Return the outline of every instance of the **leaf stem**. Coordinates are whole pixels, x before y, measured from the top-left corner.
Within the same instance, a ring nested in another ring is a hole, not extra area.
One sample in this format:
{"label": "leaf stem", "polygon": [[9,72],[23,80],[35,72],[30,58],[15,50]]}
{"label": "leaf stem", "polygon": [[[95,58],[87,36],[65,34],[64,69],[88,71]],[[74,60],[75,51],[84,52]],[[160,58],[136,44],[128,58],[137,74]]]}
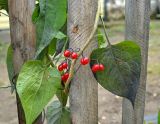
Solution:
{"label": "leaf stem", "polygon": [[103,27],[103,28],[107,42],[110,47],[111,45],[111,44],[109,40],[109,38],[106,31],[106,27],[103,20],[101,16],[100,15],[100,19],[102,23]]}

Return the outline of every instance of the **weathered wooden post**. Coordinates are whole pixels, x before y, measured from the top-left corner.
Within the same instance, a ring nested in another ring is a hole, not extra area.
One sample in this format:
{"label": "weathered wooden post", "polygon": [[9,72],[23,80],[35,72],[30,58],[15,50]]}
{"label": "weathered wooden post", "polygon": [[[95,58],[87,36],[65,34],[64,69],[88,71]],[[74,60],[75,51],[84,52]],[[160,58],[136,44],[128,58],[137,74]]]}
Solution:
{"label": "weathered wooden post", "polygon": [[[75,124],[97,124],[98,122],[98,102],[97,83],[93,76],[92,72],[90,70],[89,66],[85,66],[87,67],[81,67],[76,74],[71,84],[70,95],[70,100],[72,119],[72,123]],[[95,20],[95,18],[98,6],[98,1],[96,0],[69,0],[68,3],[68,15],[69,13],[68,22],[68,32],[70,43],[70,48],[76,49],[77,48],[82,48],[87,39],[91,33]],[[85,51],[83,56],[89,56],[91,52],[97,45],[94,39],[93,41]]]}
{"label": "weathered wooden post", "polygon": [[[9,9],[10,25],[11,41],[12,47],[14,51],[13,55],[14,71],[15,75],[18,74],[24,62],[28,60],[33,58],[35,53],[35,45],[36,41],[35,36],[35,29],[33,24],[32,23],[32,13],[34,9],[35,1],[36,0],[23,0],[25,1],[19,0],[9,0]],[[25,118],[23,110],[19,99],[17,94],[17,104],[18,114],[19,124],[25,124]],[[42,124],[42,121],[40,116],[37,120],[36,124]]]}
{"label": "weathered wooden post", "polygon": [[123,104],[123,114],[122,123],[125,124],[143,124],[144,114],[145,100],[146,86],[147,68],[148,49],[149,33],[150,14],[150,0],[126,0],[126,20],[126,29],[125,38],[126,40],[130,40],[137,41],[137,42],[141,47],[142,60],[141,71],[140,84],[138,88],[138,91],[135,102],[135,107],[133,111],[133,109],[130,102],[126,99],[124,99]]}

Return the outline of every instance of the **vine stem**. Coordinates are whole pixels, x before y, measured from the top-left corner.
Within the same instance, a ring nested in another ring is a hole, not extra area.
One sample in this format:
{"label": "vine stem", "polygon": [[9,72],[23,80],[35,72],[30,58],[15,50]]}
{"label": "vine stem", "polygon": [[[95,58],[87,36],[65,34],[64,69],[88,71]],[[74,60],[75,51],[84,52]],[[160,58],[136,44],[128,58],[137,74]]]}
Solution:
{"label": "vine stem", "polygon": [[103,20],[101,15],[100,14],[100,19],[102,23],[104,32],[105,34],[105,36],[107,40],[108,45],[111,46],[111,44],[109,40],[109,38],[106,31],[106,27]]}
{"label": "vine stem", "polygon": [[[88,46],[92,40],[97,29],[98,24],[99,20],[100,10],[100,4],[98,1],[98,7],[95,19],[95,21],[93,29],[90,35],[85,44],[82,48],[78,53],[78,56],[81,56],[83,52]],[[71,81],[73,77],[74,73],[74,67],[76,63],[77,60],[75,59],[76,60],[72,60],[70,69],[69,73],[69,77],[65,84],[65,92],[68,92],[68,88]]]}

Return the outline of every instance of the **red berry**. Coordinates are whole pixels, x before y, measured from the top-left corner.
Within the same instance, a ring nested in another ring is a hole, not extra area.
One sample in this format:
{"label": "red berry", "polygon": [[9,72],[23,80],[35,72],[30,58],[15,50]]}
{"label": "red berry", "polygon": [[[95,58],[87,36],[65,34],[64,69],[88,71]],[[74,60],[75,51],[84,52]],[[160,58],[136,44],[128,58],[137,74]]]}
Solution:
{"label": "red berry", "polygon": [[68,67],[68,65],[65,61],[62,65],[63,69],[67,69]]}
{"label": "red berry", "polygon": [[77,59],[78,58],[78,54],[74,52],[73,52],[71,56],[72,59]]}
{"label": "red berry", "polygon": [[61,79],[62,81],[66,81],[64,74],[63,76],[62,74]]}
{"label": "red berry", "polygon": [[61,65],[59,65],[58,68],[59,71],[63,71],[63,66]]}
{"label": "red berry", "polygon": [[65,74],[61,76],[61,80],[65,82],[67,81],[69,77],[69,73],[65,73]]}
{"label": "red berry", "polygon": [[105,68],[103,64],[99,64],[99,71],[104,71]]}
{"label": "red berry", "polygon": [[70,57],[71,53],[71,51],[67,50],[64,51],[64,56],[66,57]]}
{"label": "red berry", "polygon": [[88,64],[90,60],[88,59],[90,58],[85,57],[81,59],[81,64],[84,65]]}
{"label": "red berry", "polygon": [[66,80],[67,81],[69,77],[69,73],[65,73],[64,75]]}
{"label": "red berry", "polygon": [[99,64],[96,64],[92,66],[92,72],[95,73],[100,69]]}

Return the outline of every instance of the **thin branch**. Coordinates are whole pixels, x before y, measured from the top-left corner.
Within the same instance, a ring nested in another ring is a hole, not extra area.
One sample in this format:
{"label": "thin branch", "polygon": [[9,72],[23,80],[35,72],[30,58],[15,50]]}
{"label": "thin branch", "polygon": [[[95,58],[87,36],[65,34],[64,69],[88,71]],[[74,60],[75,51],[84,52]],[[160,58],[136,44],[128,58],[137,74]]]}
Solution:
{"label": "thin branch", "polygon": [[105,36],[107,40],[108,45],[111,46],[111,44],[109,40],[109,38],[106,31],[106,27],[103,20],[101,16],[100,15],[100,19],[102,23],[104,32],[105,34]]}
{"label": "thin branch", "polygon": [[[100,4],[98,1],[98,7],[95,19],[95,21],[93,29],[90,35],[82,49],[78,52],[78,56],[82,55],[83,51],[86,49],[92,40],[97,29],[98,24],[99,20],[100,10]],[[74,67],[76,63],[76,60],[72,60],[70,69],[69,73],[69,77],[65,84],[65,92],[68,92],[68,88],[71,81],[73,77],[74,73]]]}

